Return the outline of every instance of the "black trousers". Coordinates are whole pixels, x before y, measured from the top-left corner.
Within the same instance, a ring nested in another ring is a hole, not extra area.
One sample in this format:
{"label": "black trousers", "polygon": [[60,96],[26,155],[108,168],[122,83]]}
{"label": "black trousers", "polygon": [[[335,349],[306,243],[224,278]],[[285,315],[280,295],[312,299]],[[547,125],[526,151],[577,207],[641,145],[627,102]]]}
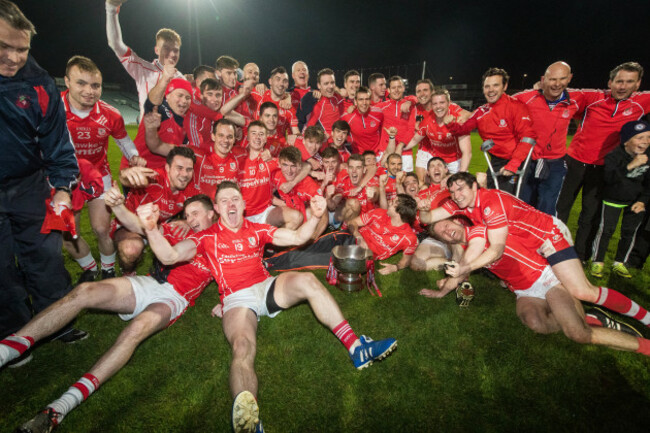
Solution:
{"label": "black trousers", "polygon": [[586,260],[590,258],[591,246],[596,233],[602,198],[604,166],[585,164],[566,154],[567,171],[557,203],[557,217],[567,224],[572,207],[582,187],[582,208],[579,216],[577,232],[575,238],[575,248],[580,260]]}
{"label": "black trousers", "polygon": [[627,263],[634,245],[635,237],[640,228],[642,231],[641,225],[645,216],[645,212],[635,213],[630,210],[631,206],[621,208],[602,204],[600,223],[593,244],[592,260],[599,262],[603,262],[607,251],[610,240],[616,229],[621,212],[623,213],[621,228],[620,237],[615,258],[617,262]]}
{"label": "black trousers", "polygon": [[[490,155],[491,164],[493,168],[496,175],[499,187],[498,189],[509,193],[515,196],[518,177],[517,175],[509,176],[509,177],[498,175],[499,170],[504,167],[509,161],[509,160]],[[495,188],[494,178],[489,171],[488,167],[487,178],[487,186],[492,189]]]}
{"label": "black trousers", "polygon": [[327,269],[329,264],[332,249],[338,245],[352,245],[356,243],[355,237],[348,231],[335,231],[323,235],[310,245],[305,247],[299,247],[280,252],[270,257],[264,259],[265,266],[270,271],[284,271],[316,269]]}
{"label": "black trousers", "polygon": [[70,276],[65,268],[62,253],[62,237],[60,232],[52,232],[46,235],[40,233],[45,214],[45,201],[50,195],[50,189],[43,172],[38,172],[26,177],[3,182],[0,187],[0,339],[18,330],[32,318],[32,312],[38,313],[68,293],[71,289]]}

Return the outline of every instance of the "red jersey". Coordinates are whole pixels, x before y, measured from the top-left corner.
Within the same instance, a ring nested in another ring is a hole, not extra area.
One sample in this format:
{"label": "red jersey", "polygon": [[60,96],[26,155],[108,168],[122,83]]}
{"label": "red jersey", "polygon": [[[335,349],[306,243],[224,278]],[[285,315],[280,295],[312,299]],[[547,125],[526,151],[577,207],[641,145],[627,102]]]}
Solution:
{"label": "red jersey", "polygon": [[86,202],[95,199],[102,195],[104,191],[103,174],[98,171],[97,167],[90,162],[82,158],[77,158],[80,174],[79,180],[77,184],[71,191],[71,196],[72,210],[76,212],[81,210]]}
{"label": "red jersey", "polygon": [[332,97],[321,96],[320,100],[316,103],[311,112],[305,126],[321,125],[327,134],[331,135],[332,126],[334,122],[340,119],[344,112],[343,98],[339,95],[335,93]]}
{"label": "red jersey", "polygon": [[579,93],[574,100],[573,93],[566,92],[566,99],[561,100],[551,108],[541,90],[529,90],[512,95],[527,106],[533,123],[533,128],[537,137],[537,142],[531,158],[535,160],[542,158],[547,159],[556,159],[564,157],[566,153],[566,142],[570,121],[577,112],[582,111],[584,98]]}
{"label": "red jersey", "polygon": [[363,214],[359,215],[364,226],[359,228],[359,232],[368,246],[372,251],[375,260],[385,260],[402,250],[406,256],[414,254],[417,244],[417,238],[411,227],[405,223],[398,227],[393,226],[386,210],[382,209],[375,209]]}
{"label": "red jersey", "polygon": [[154,169],[159,175],[149,179],[150,183],[146,188],[131,188],[125,203],[126,208],[135,213],[138,206],[149,203],[156,203],[160,209],[159,222],[165,221],[183,210],[183,204],[186,199],[200,193],[191,183],[183,191],[172,191],[167,173],[164,169]]}
{"label": "red jersey", "polygon": [[595,90],[573,90],[569,93],[576,98],[580,97],[584,98],[583,103],[585,107],[581,123],[568,149],[568,154],[573,158],[587,164],[603,165],[605,156],[620,144],[619,132],[622,126],[629,121],[639,120],[650,111],[650,92],[640,92],[634,93],[627,99],[617,101],[611,97],[611,91]]}
{"label": "red jersey", "polygon": [[[463,156],[459,146],[459,137],[455,135],[448,129],[447,125],[439,125],[436,120],[436,116],[432,113],[429,115],[425,116],[418,129],[418,134],[426,138],[420,142],[420,148],[434,156],[441,157],[447,163],[451,163],[457,161]],[[460,112],[460,107],[452,109],[450,104],[449,114],[457,117]]]}
{"label": "red jersey", "polygon": [[371,150],[376,153],[380,151],[379,146],[381,136],[384,117],[382,110],[376,107],[371,107],[366,113],[362,114],[356,109],[351,113],[343,115],[341,119],[347,122],[350,126],[350,133],[351,145],[353,153],[361,154],[367,150]]}
{"label": "red jersey", "polygon": [[246,209],[245,214],[249,216],[258,214],[262,212],[272,204],[272,193],[271,176],[274,171],[279,169],[279,164],[276,158],[265,162],[259,157],[252,160],[248,154],[239,160],[239,170],[237,176],[242,196],[246,203]]}
{"label": "red jersey", "polygon": [[184,119],[183,126],[187,134],[189,140],[189,144],[194,150],[204,154],[209,153],[213,151],[214,143],[212,140],[212,124],[224,117],[220,112],[211,110],[202,104],[198,104],[193,101],[187,114]]}
{"label": "red jersey", "polygon": [[[410,95],[404,97],[398,101],[390,99],[376,105],[383,111],[384,117],[383,127],[381,132],[380,147],[381,151],[385,150],[388,144],[389,139],[388,134],[385,130],[395,126],[398,130],[396,138],[396,143],[403,143],[407,144],[412,138],[414,134],[416,113],[415,106],[418,100],[414,96]],[[401,110],[402,105],[407,102],[411,103],[409,112],[403,114]],[[404,155],[409,154],[412,152],[410,149],[403,152]]]}
{"label": "red jersey", "polygon": [[[165,280],[173,286],[177,293],[178,293],[188,301],[189,306],[193,306],[196,300],[211,281],[212,277],[210,270],[203,255],[198,253],[190,262],[185,262],[172,266]],[[172,246],[185,239],[174,234],[175,232],[170,225],[164,223],[160,225],[163,235]]]}
{"label": "red jersey", "polygon": [[527,106],[510,96],[503,94],[495,104],[486,104],[478,108],[467,121],[462,125],[455,123],[447,125],[448,130],[458,136],[469,134],[473,129],[477,128],[480,135],[483,140],[491,139],[496,143],[489,153],[497,157],[509,160],[504,168],[515,173],[528,154],[531,145],[528,141],[536,138]]}
{"label": "red jersey", "polygon": [[[185,145],[187,141],[186,133],[183,127],[184,117],[176,114],[170,108],[165,98],[162,104],[158,107],[158,111],[161,115],[161,124],[158,130],[158,134],[161,141],[175,145]],[[153,169],[164,168],[166,161],[165,157],[151,153],[146,144],[145,138],[146,134],[144,122],[140,122],[134,142],[140,156],[147,161],[147,167]],[[151,112],[153,108],[153,104],[148,99],[145,103],[145,113]],[[128,167],[128,161],[123,157],[121,163],[121,169]]]}
{"label": "red jersey", "polygon": [[389,175],[387,177],[385,189],[387,202],[393,199],[397,196],[396,182],[396,178]]}
{"label": "red jersey", "polygon": [[287,134],[292,134],[292,127],[298,127],[298,121],[295,109],[287,110],[279,106],[278,102],[273,100],[271,90],[267,90],[259,101],[255,111],[255,119],[259,119],[259,111],[262,104],[266,102],[272,102],[278,109],[278,115],[277,134],[283,137]]}
{"label": "red jersey", "polygon": [[356,196],[352,196],[351,193],[356,186],[352,185],[351,181],[346,170],[344,169],[339,172],[335,181],[335,194],[341,194],[345,199],[350,198],[354,198],[358,200],[360,204],[362,214],[376,208],[377,207],[376,203],[369,201],[367,194],[367,187],[377,187],[378,185],[376,176],[370,180],[365,188],[362,188],[360,192]]}
{"label": "red jersey", "polygon": [[[61,94],[66,114],[66,120],[77,158],[82,158],[92,163],[100,172],[103,176],[111,174],[107,158],[107,152],[110,135],[119,140],[128,137],[122,117],[118,110],[101,100],[95,103],[87,117],[83,118],[79,117],[72,112],[68,99],[68,89]],[[135,155],[126,155],[130,157]]]}
{"label": "red jersey", "polygon": [[197,247],[197,253],[205,256],[213,276],[218,284],[221,301],[229,295],[239,290],[244,289],[267,279],[270,275],[263,265],[262,256],[265,244],[272,242],[274,234],[277,228],[266,224],[256,224],[244,219],[242,226],[236,233],[222,226],[221,220],[209,228],[190,237]]}
{"label": "red jersey", "polygon": [[320,186],[315,180],[308,176],[295,185],[289,193],[282,192],[279,187],[287,181],[281,170],[276,170],[272,177],[272,182],[273,188],[277,190],[281,199],[285,202],[288,207],[298,210],[303,214],[304,222],[307,219],[306,210],[312,198],[316,196],[323,196]]}
{"label": "red jersey", "polygon": [[[522,244],[518,238],[508,236],[503,255],[497,260],[486,267],[506,283],[510,291],[530,289],[536,281],[537,281],[548,264],[544,257]],[[487,236],[487,227],[483,225],[465,227],[466,238],[468,242],[474,239],[483,239],[485,243],[485,250],[490,246]]]}
{"label": "red jersey", "polygon": [[515,236],[532,250],[536,251],[546,239],[550,239],[558,252],[570,246],[555,224],[552,216],[538,210],[510,194],[499,190],[479,188],[472,208],[459,209],[455,202],[448,201],[440,206],[453,215],[463,215],[469,218],[474,225],[485,225],[489,229],[508,228],[508,238]]}
{"label": "red jersey", "polygon": [[237,182],[238,162],[231,152],[224,158],[215,153],[209,153],[197,159],[194,171],[194,181],[196,188],[214,200],[217,187],[222,181],[227,180]]}

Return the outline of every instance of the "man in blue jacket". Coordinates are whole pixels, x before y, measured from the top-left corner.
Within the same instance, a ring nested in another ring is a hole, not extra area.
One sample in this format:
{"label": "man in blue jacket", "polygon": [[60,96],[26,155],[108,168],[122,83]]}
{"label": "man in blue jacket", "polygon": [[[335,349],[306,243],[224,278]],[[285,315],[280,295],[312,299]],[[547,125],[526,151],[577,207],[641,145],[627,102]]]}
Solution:
{"label": "man in blue jacket", "polygon": [[[70,277],[65,268],[62,255],[62,238],[60,232],[40,234],[46,211],[45,200],[50,197],[51,188],[56,189],[51,203],[56,213],[63,206],[71,207],[70,193],[79,171],[67,128],[62,100],[54,82],[29,54],[31,39],[36,32],[33,25],[13,2],[0,0],[0,131],[0,250],[0,336],[4,337],[19,329],[31,319],[32,311],[39,312],[70,291]],[[70,342],[86,337],[87,333],[68,328],[61,339]],[[13,366],[30,361],[32,355],[28,354]]]}

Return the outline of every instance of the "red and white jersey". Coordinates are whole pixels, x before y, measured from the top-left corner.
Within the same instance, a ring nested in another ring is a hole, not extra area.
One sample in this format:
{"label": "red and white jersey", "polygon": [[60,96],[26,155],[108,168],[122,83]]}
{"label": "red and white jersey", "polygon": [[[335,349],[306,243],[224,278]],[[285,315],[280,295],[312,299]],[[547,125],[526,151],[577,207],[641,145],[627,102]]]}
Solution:
{"label": "red and white jersey", "polygon": [[571,92],[566,91],[566,98],[554,105],[552,110],[541,90],[529,90],[512,95],[527,106],[533,123],[533,128],[537,136],[537,143],[531,156],[535,160],[542,158],[547,159],[556,159],[564,157],[567,150],[566,143],[569,125],[574,115],[584,109],[584,97],[579,93],[575,95]]}
{"label": "red and white jersey", "polygon": [[183,191],[172,191],[167,173],[164,169],[153,169],[157,172],[157,176],[149,179],[150,183],[146,188],[131,188],[125,203],[126,208],[135,213],[138,206],[149,203],[156,203],[160,209],[159,222],[163,222],[182,211],[184,201],[188,198],[201,193],[190,183]]}
{"label": "red and white jersey", "polygon": [[375,209],[363,214],[359,215],[364,226],[359,228],[359,232],[372,252],[375,260],[383,260],[388,258],[401,251],[406,255],[413,255],[418,244],[416,235],[410,226],[405,223],[398,227],[393,226],[386,210],[382,209]]}
{"label": "red and white jersey", "polygon": [[280,169],[274,172],[272,179],[273,188],[279,193],[281,199],[285,202],[288,207],[298,210],[302,213],[305,221],[307,217],[306,210],[312,198],[316,196],[323,196],[320,186],[313,178],[307,176],[296,185],[287,194],[278,188],[287,181]]}
{"label": "red and white jersey", "polygon": [[[154,88],[161,76],[164,68],[158,59],[155,59],[151,62],[145,60],[140,57],[129,47],[123,56],[118,57],[123,66],[129,74],[135,81],[138,94],[140,113],[140,120],[144,112],[144,105],[150,91]],[[178,70],[174,78],[184,78],[183,74]]]}
{"label": "red and white jersey", "polygon": [[259,111],[262,104],[266,102],[272,102],[278,109],[278,122],[276,132],[283,137],[287,134],[292,134],[292,127],[298,127],[298,121],[295,109],[287,110],[280,107],[278,102],[274,101],[272,98],[271,90],[267,90],[261,97],[255,110],[255,119],[259,119]]}
{"label": "red and white jersey", "polygon": [[217,187],[222,181],[227,180],[237,182],[237,174],[239,170],[238,161],[231,152],[224,158],[213,152],[198,158],[194,171],[194,179],[195,187],[210,198],[214,200]]}
{"label": "red and white jersey", "polygon": [[197,254],[205,255],[213,276],[218,285],[221,300],[234,292],[247,288],[264,280],[270,276],[262,262],[262,256],[265,245],[272,242],[274,234],[277,228],[266,224],[257,224],[244,219],[242,227],[236,232],[223,227],[220,221],[203,231],[189,237],[196,244]]}
{"label": "red and white jersey", "polygon": [[[188,301],[189,306],[193,306],[196,299],[203,291],[212,280],[212,274],[205,258],[202,254],[198,254],[189,262],[185,262],[172,266],[166,279],[168,283],[172,285],[177,292]],[[178,236],[171,226],[163,222],[160,226],[163,235],[172,246],[187,238]]]}
{"label": "red and white jersey", "polygon": [[[175,145],[183,145],[187,144],[187,138],[185,130],[183,127],[184,117],[178,115],[173,112],[165,99],[162,104],[158,107],[158,113],[161,114],[161,124],[157,131],[161,141]],[[166,162],[166,158],[160,155],[154,154],[150,151],[146,143],[146,134],[144,122],[140,122],[134,143],[138,151],[140,156],[146,160],[148,168],[164,168]],[[153,105],[148,99],[145,103],[145,112],[152,112]],[[120,167],[122,169],[128,167],[128,161],[123,156]]]}
{"label": "red and white jersey", "polygon": [[246,209],[245,214],[249,216],[258,214],[262,212],[272,204],[272,190],[271,177],[274,171],[279,170],[279,164],[277,158],[264,162],[260,156],[252,160],[248,154],[239,160],[239,170],[237,176],[242,196],[246,203]]}
{"label": "red and white jersey", "polygon": [[328,135],[332,135],[332,126],[335,121],[339,120],[344,113],[344,109],[343,98],[339,95],[335,93],[332,97],[328,97],[322,96],[313,108],[306,123],[305,127],[316,125],[321,125]]}
{"label": "red and white jersey", "polygon": [[386,180],[386,184],[385,188],[386,196],[387,201],[389,201],[395,198],[396,198],[397,194],[396,182],[396,178],[389,175],[388,175]]}
{"label": "red and white jersey", "polygon": [[183,126],[186,131],[190,146],[198,153],[206,154],[213,151],[214,143],[212,140],[212,127],[213,123],[223,118],[220,112],[211,110],[202,104],[198,104],[193,101],[190,106],[190,108],[183,121]]}
{"label": "red and white jersey", "polygon": [[372,178],[367,184],[365,188],[362,188],[358,194],[354,196],[351,195],[352,190],[356,188],[352,183],[349,177],[346,169],[342,169],[338,174],[334,184],[335,186],[335,194],[341,194],[345,199],[350,198],[354,198],[358,200],[360,204],[362,214],[376,208],[377,207],[376,203],[368,200],[367,191],[368,187],[378,187],[378,182],[376,177]]}
{"label": "red and white jersey", "polygon": [[618,101],[613,98],[610,91],[596,90],[578,90],[570,89],[570,95],[575,98],[583,98],[584,110],[581,123],[570,145],[567,153],[573,158],[587,164],[603,165],[605,156],[621,143],[619,134],[622,126],[629,121],[639,120],[650,111],[650,92],[641,92],[633,93],[629,98]]}
{"label": "red and white jersey", "polygon": [[347,122],[350,126],[350,136],[352,149],[353,153],[361,154],[367,150],[371,150],[377,153],[380,151],[379,146],[382,130],[384,115],[381,109],[376,107],[371,107],[366,113],[362,114],[356,109],[351,113],[343,115],[341,119]]}
{"label": "red and white jersey", "polygon": [[447,200],[441,207],[453,215],[463,215],[469,218],[474,225],[485,225],[488,229],[508,228],[508,237],[515,236],[530,248],[536,251],[546,239],[551,240],[557,252],[572,245],[567,241],[559,230],[552,216],[538,210],[510,194],[499,190],[479,188],[477,192],[475,202],[471,208],[459,209],[455,202]]}
{"label": "red and white jersey", "polygon": [[[117,140],[129,139],[125,128],[124,121],[118,110],[101,100],[94,104],[87,117],[82,118],[74,114],[69,104],[68,95],[69,91],[65,90],[61,95],[66,113],[66,120],[77,158],[83,158],[92,163],[100,172],[103,176],[111,174],[107,158],[107,152],[110,135]],[[131,155],[125,155],[129,159],[139,153],[135,152]]]}
{"label": "red and white jersey", "polygon": [[[544,257],[521,242],[519,238],[508,236],[503,254],[500,258],[486,267],[488,269],[505,282],[510,291],[521,290],[525,290],[531,288],[540,277],[548,263]],[[490,246],[487,236],[487,227],[484,225],[476,225],[465,228],[466,236],[468,242],[475,239],[482,239],[485,243],[484,250]]]}
{"label": "red and white jersey", "polygon": [[[380,147],[381,151],[385,150],[388,144],[389,139],[388,134],[385,130],[391,127],[396,127],[398,131],[396,138],[396,143],[403,143],[407,144],[413,137],[415,130],[415,119],[416,113],[415,106],[418,100],[414,96],[410,95],[404,97],[398,101],[390,99],[375,105],[383,111],[384,117],[383,127],[381,132]],[[410,109],[406,114],[401,111],[402,105],[407,102],[411,102]],[[403,152],[403,154],[409,154],[412,152],[410,149]]]}
{"label": "red and white jersey", "polygon": [[483,140],[491,139],[496,143],[489,153],[497,157],[509,160],[504,168],[515,173],[530,151],[531,145],[526,139],[536,139],[536,134],[532,126],[532,121],[527,106],[511,96],[503,94],[496,103],[481,105],[462,126],[455,122],[447,125],[448,130],[457,136],[467,135],[476,127]]}
{"label": "red and white jersey", "polygon": [[275,133],[275,134],[267,136],[267,142],[265,148],[270,152],[272,157],[277,157],[282,149],[289,146],[286,140],[285,135],[280,133],[278,128]]}
{"label": "red and white jersey", "polygon": [[[420,148],[435,156],[441,157],[447,163],[451,163],[460,159],[462,155],[459,145],[459,137],[451,133],[451,132],[444,123],[441,125],[437,123],[435,114],[431,113],[426,115],[420,125],[417,133],[425,138],[419,144]],[[457,117],[462,109],[454,104],[455,108],[450,105],[449,114]]]}

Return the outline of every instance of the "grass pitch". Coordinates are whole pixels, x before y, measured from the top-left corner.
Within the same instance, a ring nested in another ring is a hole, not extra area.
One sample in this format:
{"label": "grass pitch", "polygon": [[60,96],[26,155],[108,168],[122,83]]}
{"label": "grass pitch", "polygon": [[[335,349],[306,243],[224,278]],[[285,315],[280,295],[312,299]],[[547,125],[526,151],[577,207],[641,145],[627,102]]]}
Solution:
{"label": "grass pitch", "polygon": [[[389,358],[362,371],[355,371],[344,348],[328,330],[318,324],[308,306],[302,305],[259,323],[256,368],[259,379],[261,416],[267,432],[611,432],[647,432],[650,421],[650,360],[641,355],[573,343],[561,335],[538,336],[523,326],[514,314],[515,298],[495,281],[478,274],[470,278],[478,294],[468,309],[460,310],[451,295],[439,301],[418,296],[419,288],[432,286],[443,275],[437,272],[421,273],[404,270],[388,276],[376,275],[384,298],[371,297],[367,291],[348,294],[329,288],[355,331],[376,338],[397,337],[399,347]],[[220,321],[209,316],[218,299],[217,287],[212,283],[195,305],[176,324],[142,343],[127,366],[63,420],[59,432],[229,432],[231,403],[228,387],[230,349],[222,333]],[[125,325],[116,315],[86,311],[78,317],[77,326],[91,333],[91,337],[72,346],[56,342],[45,344],[34,351],[34,360],[22,368],[0,371],[0,431],[11,431],[64,392],[109,348]],[[613,276],[593,282],[616,288],[646,306],[650,306],[650,278],[646,269],[627,282]],[[478,136],[474,136],[473,172],[486,169]],[[98,256],[86,218],[81,230]],[[112,145],[111,158],[114,173],[118,173],[119,151]],[[74,281],[81,270],[69,257],[66,263]],[[614,235],[607,260],[610,264],[619,235]],[[569,225],[574,231],[578,209],[574,209]],[[150,259],[139,266],[139,273],[146,273]],[[315,273],[325,283],[323,270]]]}

